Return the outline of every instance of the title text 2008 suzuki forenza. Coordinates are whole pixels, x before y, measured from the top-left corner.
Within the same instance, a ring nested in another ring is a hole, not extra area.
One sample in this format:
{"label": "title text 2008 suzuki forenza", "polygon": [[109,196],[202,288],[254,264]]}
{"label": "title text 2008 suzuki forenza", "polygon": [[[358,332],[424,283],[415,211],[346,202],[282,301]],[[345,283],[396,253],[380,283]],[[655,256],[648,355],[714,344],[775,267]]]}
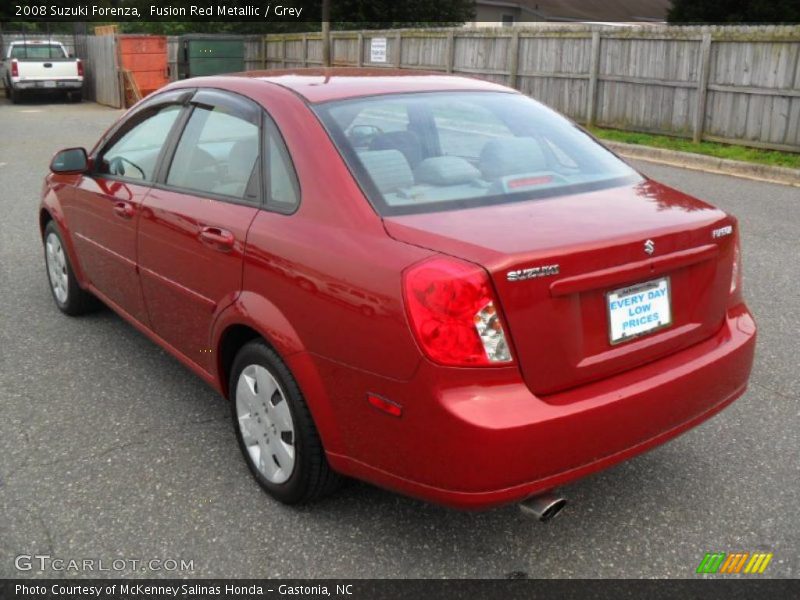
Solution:
{"label": "title text 2008 suzuki forenza", "polygon": [[743,301],[737,220],[722,211],[640,175],[566,119],[512,89],[467,78],[385,70],[307,70],[194,79],[175,83],[139,103],[106,133],[91,152],[71,148],[55,155],[43,192],[40,220],[50,285],[58,307],[67,314],[80,314],[99,298],[230,399],[237,438],[254,477],[271,495],[287,503],[309,501],[333,490],[342,474],[422,498],[458,507],[482,507],[529,499],[660,444],[715,414],[744,392],[753,360],[756,327]]}

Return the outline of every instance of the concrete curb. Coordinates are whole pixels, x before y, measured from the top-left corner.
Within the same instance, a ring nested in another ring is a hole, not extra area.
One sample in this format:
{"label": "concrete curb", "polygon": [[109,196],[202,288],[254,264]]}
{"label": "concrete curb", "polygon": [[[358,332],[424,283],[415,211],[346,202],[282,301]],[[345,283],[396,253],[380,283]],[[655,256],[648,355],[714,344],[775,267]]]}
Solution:
{"label": "concrete curb", "polygon": [[690,169],[751,179],[800,187],[800,170],[718,158],[704,155],[669,150],[640,145],[600,140],[605,145],[615,152],[627,158],[642,160]]}

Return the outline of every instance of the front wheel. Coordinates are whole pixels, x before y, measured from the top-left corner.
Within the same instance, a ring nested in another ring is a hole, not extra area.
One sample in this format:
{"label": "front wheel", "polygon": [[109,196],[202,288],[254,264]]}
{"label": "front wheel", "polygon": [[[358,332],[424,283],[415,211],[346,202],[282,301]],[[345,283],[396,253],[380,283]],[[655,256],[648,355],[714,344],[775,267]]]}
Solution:
{"label": "front wheel", "polygon": [[273,497],[286,504],[298,504],[312,501],[330,494],[338,487],[341,478],[329,467],[319,435],[302,394],[292,374],[277,354],[260,339],[244,345],[234,360],[230,382],[232,417],[239,446],[251,472],[259,484]]}
{"label": "front wheel", "polygon": [[97,300],[88,292],[84,290],[79,286],[64,246],[62,236],[54,221],[50,221],[47,225],[44,232],[44,239],[45,261],[50,289],[57,307],[63,312],[71,316],[76,316],[94,310],[98,304]]}

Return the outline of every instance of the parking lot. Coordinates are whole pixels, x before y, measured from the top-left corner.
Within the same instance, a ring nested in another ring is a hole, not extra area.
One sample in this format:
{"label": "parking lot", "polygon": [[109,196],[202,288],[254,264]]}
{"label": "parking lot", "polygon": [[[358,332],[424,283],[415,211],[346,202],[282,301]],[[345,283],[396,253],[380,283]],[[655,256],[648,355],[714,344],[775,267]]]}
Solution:
{"label": "parking lot", "polygon": [[759,347],[749,392],[720,415],[663,447],[562,489],[569,502],[562,515],[545,526],[522,516],[515,505],[483,513],[461,513],[415,501],[359,483],[350,484],[335,497],[315,505],[291,509],[273,502],[252,480],[236,446],[226,403],[181,365],[109,310],[74,320],[58,312],[48,291],[37,224],[38,193],[52,153],[59,148],[92,144],[121,112],[85,102],[79,105],[30,103],[14,106],[0,98],[0,513],[0,577],[62,575],[51,570],[18,572],[14,565],[16,555],[45,554],[65,559],[193,560],[192,572],[124,570],[103,575],[230,577],[692,577],[705,552],[762,551],[775,553],[765,577],[798,577],[800,541],[798,483],[800,479],[800,354],[797,341],[800,310],[800,188],[639,163],[644,173],[716,204],[740,217],[744,249],[745,294],[760,326]]}

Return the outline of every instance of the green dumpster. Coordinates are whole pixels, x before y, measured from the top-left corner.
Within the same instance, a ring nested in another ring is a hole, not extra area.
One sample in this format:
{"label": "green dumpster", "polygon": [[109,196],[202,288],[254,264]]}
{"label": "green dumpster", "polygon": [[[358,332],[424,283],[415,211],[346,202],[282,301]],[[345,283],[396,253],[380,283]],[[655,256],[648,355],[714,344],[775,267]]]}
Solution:
{"label": "green dumpster", "polygon": [[187,35],[179,37],[178,73],[179,79],[201,76],[240,72],[245,70],[244,61],[244,38],[239,36],[201,35]]}

